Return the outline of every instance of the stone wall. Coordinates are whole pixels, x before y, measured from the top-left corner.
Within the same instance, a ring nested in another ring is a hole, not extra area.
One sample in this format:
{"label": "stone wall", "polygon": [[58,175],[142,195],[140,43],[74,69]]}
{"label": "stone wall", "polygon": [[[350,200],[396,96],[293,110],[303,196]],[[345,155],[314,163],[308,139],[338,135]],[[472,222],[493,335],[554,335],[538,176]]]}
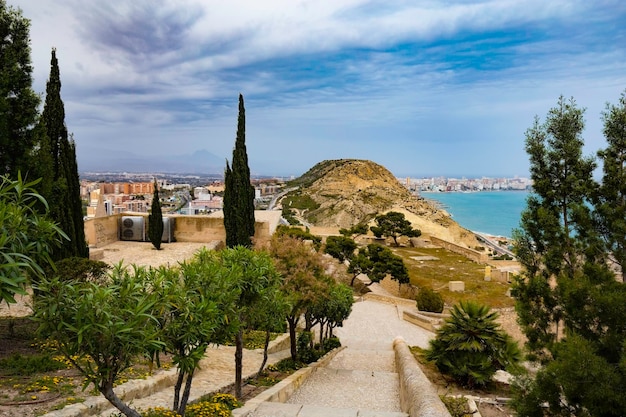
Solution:
{"label": "stone wall", "polygon": [[409,417],[452,417],[441,400],[436,390],[420,368],[403,338],[399,337],[393,341],[393,347],[395,352],[396,366],[399,375],[400,389],[400,402],[401,410],[409,415]]}
{"label": "stone wall", "polygon": [[473,249],[467,248],[445,240],[432,236],[431,235],[431,240],[432,244],[439,246],[449,251],[462,255],[475,262],[480,263],[486,263],[489,259],[487,254],[482,252],[477,251]]}
{"label": "stone wall", "polygon": [[[168,217],[175,218],[173,235],[176,242],[203,242],[220,241],[225,242],[226,235],[222,217],[173,215]],[[88,245],[93,248],[99,248],[119,240],[119,233],[121,217],[129,215],[144,217],[146,226],[148,222],[148,215],[144,213],[126,213],[88,219],[84,222],[85,234]],[[255,245],[263,245],[267,244],[276,228],[280,215],[279,211],[266,213],[259,213],[255,226]]]}

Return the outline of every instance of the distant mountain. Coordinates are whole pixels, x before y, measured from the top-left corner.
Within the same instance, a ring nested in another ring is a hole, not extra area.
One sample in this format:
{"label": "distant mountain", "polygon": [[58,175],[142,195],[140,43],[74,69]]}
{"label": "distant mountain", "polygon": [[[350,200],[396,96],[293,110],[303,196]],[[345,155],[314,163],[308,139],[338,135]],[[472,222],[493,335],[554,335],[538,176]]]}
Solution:
{"label": "distant mountain", "polygon": [[111,171],[144,172],[189,173],[216,174],[223,174],[225,167],[225,158],[222,158],[206,150],[199,150],[189,154],[151,156],[149,157],[128,152],[123,153],[106,151],[100,152],[96,154],[78,154],[78,160],[79,170],[84,171]]}

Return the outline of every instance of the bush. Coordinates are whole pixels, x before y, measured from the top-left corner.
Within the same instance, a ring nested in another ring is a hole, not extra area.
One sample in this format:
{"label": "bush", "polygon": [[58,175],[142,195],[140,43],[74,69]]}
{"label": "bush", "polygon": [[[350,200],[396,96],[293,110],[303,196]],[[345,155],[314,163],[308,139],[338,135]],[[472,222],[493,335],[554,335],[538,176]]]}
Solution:
{"label": "bush", "polygon": [[426,353],[426,359],[434,362],[441,372],[451,376],[458,382],[471,388],[475,386],[484,386],[488,384],[496,370],[505,368],[510,365],[516,365],[521,359],[521,352],[515,342],[496,324],[497,313],[491,312],[488,307],[469,301],[462,301],[459,305],[455,305],[451,313],[451,318],[437,331],[436,338],[430,342],[430,346]]}
{"label": "bush", "polygon": [[310,363],[316,361],[323,354],[319,351],[311,347],[312,339],[312,333],[308,331],[303,331],[298,335],[297,342],[297,355],[299,360],[305,363]]}
{"label": "bush", "polygon": [[416,298],[417,306],[418,310],[422,311],[438,313],[442,313],[444,306],[443,296],[429,287],[424,287],[419,290]]}
{"label": "bush", "polygon": [[100,284],[104,284],[107,279],[107,274],[110,267],[106,262],[79,257],[69,257],[56,262],[56,272],[50,266],[45,270],[47,277],[57,277],[64,281],[69,281],[92,282]]}
{"label": "bush", "polygon": [[325,352],[328,352],[336,348],[341,347],[341,343],[338,337],[331,337],[329,338],[324,340],[323,344],[323,348]]}

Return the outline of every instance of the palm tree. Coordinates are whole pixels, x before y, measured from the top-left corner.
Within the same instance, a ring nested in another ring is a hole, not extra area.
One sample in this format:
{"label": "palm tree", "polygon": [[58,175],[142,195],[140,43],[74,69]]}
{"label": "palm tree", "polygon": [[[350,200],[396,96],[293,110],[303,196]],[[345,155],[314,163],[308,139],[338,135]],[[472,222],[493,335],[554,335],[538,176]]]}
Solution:
{"label": "palm tree", "polygon": [[496,320],[499,314],[490,311],[489,307],[470,301],[463,301],[454,306],[450,317],[446,322],[437,332],[436,338],[430,342],[430,347],[426,352],[426,358],[434,362],[441,372],[449,375],[462,384],[470,387],[486,385],[497,370],[518,363],[521,359],[521,352],[516,343],[500,327]]}

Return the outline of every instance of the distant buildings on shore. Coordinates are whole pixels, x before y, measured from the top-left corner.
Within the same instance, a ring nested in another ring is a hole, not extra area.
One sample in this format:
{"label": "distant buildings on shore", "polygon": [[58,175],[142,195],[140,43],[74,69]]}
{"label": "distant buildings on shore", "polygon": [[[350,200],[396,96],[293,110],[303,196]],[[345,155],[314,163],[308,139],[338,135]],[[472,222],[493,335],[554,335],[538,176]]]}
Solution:
{"label": "distant buildings on shore", "polygon": [[486,177],[478,178],[455,178],[441,177],[419,178],[407,178],[403,180],[399,179],[410,191],[419,193],[420,192],[473,192],[477,191],[528,190],[532,187],[532,181],[527,178],[516,177],[510,178],[490,178]]}

